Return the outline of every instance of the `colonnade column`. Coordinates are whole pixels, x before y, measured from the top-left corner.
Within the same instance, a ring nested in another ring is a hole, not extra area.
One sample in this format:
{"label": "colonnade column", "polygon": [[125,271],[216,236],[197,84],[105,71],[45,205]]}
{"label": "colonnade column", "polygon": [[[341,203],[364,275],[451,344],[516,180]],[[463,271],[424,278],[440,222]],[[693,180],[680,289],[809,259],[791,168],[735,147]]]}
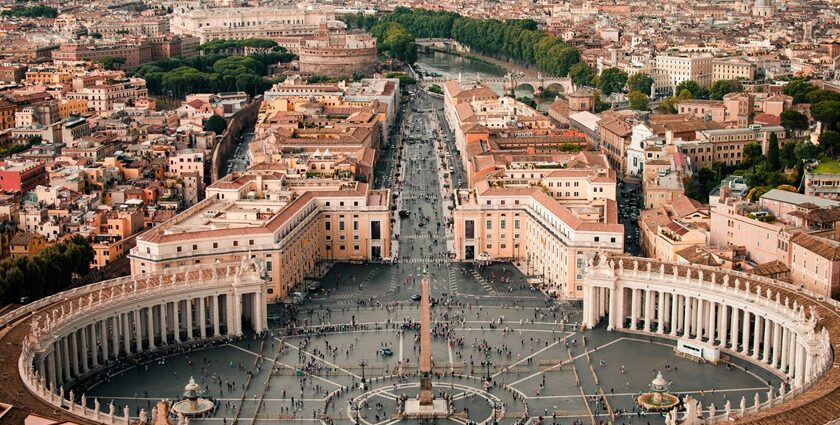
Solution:
{"label": "colonnade column", "polygon": [[203,296],[199,298],[199,322],[200,338],[205,340],[206,336],[206,317],[205,300]]}
{"label": "colonnade column", "polygon": [[740,319],[740,309],[733,307],[732,310],[731,333],[730,343],[732,351],[738,352],[739,335],[740,325],[739,321]]}
{"label": "colonnade column", "polygon": [[795,376],[797,364],[797,352],[798,338],[796,332],[790,331],[788,362],[789,366],[788,375],[791,379]]}
{"label": "colonnade column", "polygon": [[669,334],[672,336],[676,336],[677,332],[678,324],[678,295],[672,293],[669,295],[670,299],[669,299],[671,314],[670,312],[669,322],[670,330]]}
{"label": "colonnade column", "polygon": [[53,344],[53,349],[48,358],[48,363],[47,367],[49,374],[49,378],[52,382],[51,389],[54,390],[59,381],[57,374],[56,367],[57,351],[58,343]]}
{"label": "colonnade column", "polygon": [[644,331],[649,332],[651,329],[652,311],[651,313],[652,307],[652,291],[648,289],[649,290],[645,290],[644,309]]}
{"label": "colonnade column", "polygon": [[70,342],[70,348],[71,371],[75,377],[79,375],[79,355],[78,348],[77,331],[75,330],[69,334]]}
{"label": "colonnade column", "polygon": [[167,318],[168,304],[169,303],[165,302],[159,305],[160,321],[159,326],[160,324],[161,346],[164,346],[168,344]]}
{"label": "colonnade column", "polygon": [[119,336],[121,327],[120,322],[121,318],[119,313],[116,315],[111,317],[112,325],[112,332],[113,356],[115,359],[119,357],[120,351],[120,338]]}
{"label": "colonnade column", "polygon": [[746,309],[742,311],[744,312],[742,335],[742,349],[741,353],[746,356],[749,355],[750,341],[750,328],[751,324],[750,321],[750,317],[751,313]]}
{"label": "colonnade column", "polygon": [[683,332],[684,334],[685,328],[685,317],[684,313],[685,309],[684,307],[685,301],[685,297],[680,295],[675,295],[677,303],[677,313],[675,317],[678,329],[678,332]]}
{"label": "colonnade column", "polygon": [[212,306],[213,324],[214,337],[220,337],[220,330],[219,307],[219,299],[218,295],[214,295],[210,297],[213,304]]}
{"label": "colonnade column", "polygon": [[177,300],[173,302],[173,321],[174,339],[175,343],[181,343],[180,327],[181,329],[179,313],[180,315],[180,307],[181,301]]}
{"label": "colonnade column", "polygon": [[61,340],[61,352],[62,374],[63,378],[65,382],[69,382],[72,377],[70,367],[69,353],[68,346],[68,338],[64,336]]}
{"label": "colonnade column", "polygon": [[129,312],[124,312],[126,313],[121,313],[122,318],[123,334],[123,343],[126,354],[130,354],[132,352],[131,345],[131,321]]}
{"label": "colonnade column", "polygon": [[89,370],[88,365],[87,356],[88,358],[88,344],[87,327],[85,326],[80,329],[81,348],[80,357],[82,367],[81,372],[84,373]]}
{"label": "colonnade column", "polygon": [[657,334],[664,334],[664,327],[665,319],[664,321],[665,311],[665,294],[662,292],[658,292],[658,310],[657,315],[658,319],[657,324]]}
{"label": "colonnade column", "polygon": [[[232,298],[233,304],[233,323],[234,335],[240,335],[241,333],[242,302],[242,295],[234,293]],[[594,310],[590,309],[590,314],[594,314]],[[591,321],[591,324],[594,325],[594,321]]]}
{"label": "colonnade column", "polygon": [[136,352],[138,353],[143,351],[142,342],[142,324],[140,314],[140,310],[136,308],[133,312],[134,320],[135,336],[135,340]]}
{"label": "colonnade column", "polygon": [[102,349],[102,358],[103,362],[107,362],[109,357],[109,351],[110,336],[108,333],[108,318],[99,321],[100,327],[100,337]]}
{"label": "colonnade column", "polygon": [[754,315],[755,319],[754,321],[753,338],[753,346],[752,357],[757,360],[759,356],[760,341],[761,335],[761,329],[762,319],[759,315]]}
{"label": "colonnade column", "polygon": [[638,320],[638,308],[639,302],[637,294],[639,290],[634,287],[631,291],[631,323],[630,328],[634,330],[636,329],[636,325]]}
{"label": "colonnade column", "polygon": [[773,338],[772,359],[772,365],[775,367],[779,367],[780,356],[782,348],[782,328],[780,323],[776,322],[774,324]]}
{"label": "colonnade column", "polygon": [[610,322],[607,330],[613,330],[619,327],[617,325],[619,313],[617,303],[618,297],[616,293],[618,289],[609,288],[609,297],[610,307],[609,312]]}
{"label": "colonnade column", "polygon": [[765,318],[763,319],[764,333],[763,350],[762,357],[762,361],[769,363],[771,358],[770,356],[771,346],[771,329],[772,323],[769,319]]}
{"label": "colonnade column", "polygon": [[156,347],[155,343],[154,314],[154,306],[150,306],[146,308],[147,314],[147,335],[149,343],[149,349],[153,351]]}
{"label": "colonnade column", "polygon": [[[626,305],[625,296],[625,291],[623,287],[614,289],[614,294],[616,294],[617,314],[616,320],[616,324],[619,329],[624,329],[625,309],[625,303]],[[267,310],[263,312],[267,315]]]}
{"label": "colonnade column", "polygon": [[193,339],[193,321],[192,302],[192,298],[186,300],[185,307],[186,325],[187,331],[186,335],[188,341]]}
{"label": "colonnade column", "polygon": [[99,366],[99,361],[98,357],[99,349],[97,344],[96,331],[96,322],[90,325],[90,332],[89,334],[91,342],[90,344],[92,361],[92,368],[95,368]]}
{"label": "colonnade column", "polygon": [[696,298],[692,300],[692,326],[694,330],[695,334],[695,340],[699,341],[702,340],[702,332],[703,302],[701,298]]}
{"label": "colonnade column", "polygon": [[692,300],[689,296],[684,296],[684,306],[683,329],[683,338],[689,338],[692,329],[691,310],[692,304]]}
{"label": "colonnade column", "polygon": [[786,373],[786,370],[788,366],[789,348],[789,343],[791,336],[791,332],[786,328],[782,328],[782,340],[780,356],[780,364],[779,368],[781,371]]}
{"label": "colonnade column", "polygon": [[729,329],[728,324],[728,317],[729,313],[727,304],[722,304],[719,306],[720,310],[719,335],[720,347],[726,348],[727,344],[727,333]]}
{"label": "colonnade column", "polygon": [[716,325],[717,314],[716,305],[713,301],[709,301],[709,317],[708,321],[709,321],[707,333],[708,339],[709,344],[715,344],[717,326]]}
{"label": "colonnade column", "polygon": [[795,347],[796,347],[796,370],[794,378],[797,386],[802,387],[805,381],[806,363],[806,350],[802,344],[797,343]]}

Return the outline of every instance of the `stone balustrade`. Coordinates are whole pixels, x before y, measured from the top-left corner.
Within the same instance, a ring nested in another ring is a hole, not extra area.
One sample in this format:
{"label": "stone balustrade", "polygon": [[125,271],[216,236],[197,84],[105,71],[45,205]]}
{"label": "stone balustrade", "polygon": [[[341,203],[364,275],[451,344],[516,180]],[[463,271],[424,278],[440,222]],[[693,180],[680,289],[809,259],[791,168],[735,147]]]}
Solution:
{"label": "stone balustrade", "polygon": [[[825,375],[835,374],[836,364],[834,354],[840,335],[840,304],[784,282],[706,266],[671,264],[645,258],[617,257],[609,259],[602,253],[588,266],[584,282],[584,305],[583,326],[592,327],[606,317],[609,330],[636,332],[712,346],[730,355],[746,360],[770,371],[790,383],[761,396],[757,393],[753,401],[742,399],[736,409],[727,402],[721,413],[715,406],[708,406],[705,423],[739,421],[749,422],[751,417],[766,411],[781,412],[798,409],[820,409],[816,405],[802,404],[803,397],[840,397],[840,383]],[[840,416],[840,412],[828,409],[818,415],[827,422]],[[677,413],[669,414],[669,423],[677,423]]]}

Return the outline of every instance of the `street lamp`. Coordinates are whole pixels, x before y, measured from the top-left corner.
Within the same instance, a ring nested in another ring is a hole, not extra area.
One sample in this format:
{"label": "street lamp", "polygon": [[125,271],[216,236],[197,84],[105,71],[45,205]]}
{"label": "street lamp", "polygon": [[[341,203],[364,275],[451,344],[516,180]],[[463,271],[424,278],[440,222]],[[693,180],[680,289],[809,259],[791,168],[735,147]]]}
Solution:
{"label": "street lamp", "polygon": [[486,382],[489,383],[491,382],[490,368],[492,365],[492,363],[488,355],[485,362],[486,369],[486,373],[485,378]]}
{"label": "street lamp", "polygon": [[368,363],[365,358],[362,358],[358,363],[361,368],[361,382],[363,389],[364,389],[366,385],[365,368],[368,364]]}

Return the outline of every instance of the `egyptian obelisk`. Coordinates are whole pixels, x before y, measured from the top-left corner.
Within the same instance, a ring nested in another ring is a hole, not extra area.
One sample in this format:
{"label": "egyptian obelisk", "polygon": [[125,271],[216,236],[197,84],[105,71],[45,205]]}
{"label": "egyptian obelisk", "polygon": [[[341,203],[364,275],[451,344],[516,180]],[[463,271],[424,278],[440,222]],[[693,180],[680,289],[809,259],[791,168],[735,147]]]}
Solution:
{"label": "egyptian obelisk", "polygon": [[421,375],[419,404],[422,406],[429,406],[433,404],[432,385],[432,367],[431,344],[430,311],[429,281],[428,276],[424,274],[421,283],[421,301],[420,310],[421,314],[420,341],[421,345],[420,349],[419,370]]}

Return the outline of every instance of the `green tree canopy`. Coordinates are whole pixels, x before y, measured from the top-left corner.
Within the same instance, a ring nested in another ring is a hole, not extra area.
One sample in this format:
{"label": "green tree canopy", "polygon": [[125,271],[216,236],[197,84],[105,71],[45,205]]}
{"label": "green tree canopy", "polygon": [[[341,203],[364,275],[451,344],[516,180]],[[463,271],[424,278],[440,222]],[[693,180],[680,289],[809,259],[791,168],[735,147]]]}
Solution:
{"label": "green tree canopy", "polygon": [[736,92],[741,92],[744,90],[743,86],[741,82],[737,80],[716,80],[711,86],[709,91],[709,95],[710,99],[715,100],[722,100],[725,95],[731,93]]}
{"label": "green tree canopy", "polygon": [[814,119],[821,122],[825,130],[833,130],[837,129],[837,123],[840,122],[840,101],[829,100],[825,100],[811,105],[811,114]]}
{"label": "green tree canopy", "polygon": [[219,116],[214,114],[207,119],[204,124],[204,131],[213,131],[217,135],[223,134],[227,127],[227,123],[225,119]]}
{"label": "green tree canopy", "polygon": [[772,170],[779,170],[781,167],[781,162],[779,146],[779,142],[775,132],[770,134],[768,142],[768,159],[769,165]]}
{"label": "green tree canopy", "polygon": [[785,129],[789,131],[804,130],[808,128],[808,120],[807,116],[796,110],[791,109],[783,111],[780,115],[780,123]]}
{"label": "green tree canopy", "polygon": [[9,10],[2,11],[2,16],[15,17],[19,17],[38,18],[36,17],[55,18],[58,16],[58,10],[52,7],[37,5],[38,6],[24,7],[15,7]]}
{"label": "green tree canopy", "polygon": [[639,110],[644,111],[649,110],[648,105],[649,100],[647,95],[640,91],[636,90],[629,92],[627,96],[629,102],[629,108],[635,110]]}
{"label": "green tree canopy", "polygon": [[743,152],[743,162],[746,164],[755,164],[762,155],[762,149],[761,145],[757,142],[751,142],[744,147]]}
{"label": "green tree canopy", "polygon": [[783,89],[783,93],[793,97],[793,103],[807,103],[808,99],[807,97],[810,92],[816,90],[816,87],[811,84],[805,79],[795,79],[788,82]]}
{"label": "green tree canopy", "polygon": [[651,88],[654,83],[654,79],[645,73],[636,73],[628,78],[627,83],[627,90],[630,92],[634,91],[638,91],[645,95],[649,95],[651,91]]}
{"label": "green tree canopy", "polygon": [[569,76],[573,82],[575,84],[579,86],[594,86],[597,81],[597,77],[595,71],[584,62],[578,62],[570,67],[569,72]]}
{"label": "green tree canopy", "polygon": [[415,62],[417,57],[417,50],[414,37],[403,25],[395,22],[382,22],[371,28],[371,32],[377,40],[377,44],[379,48],[390,52],[391,57],[410,63]]}
{"label": "green tree canopy", "polygon": [[627,73],[617,68],[608,68],[603,71],[599,77],[598,87],[604,94],[608,95],[613,93],[622,91],[628,79]]}
{"label": "green tree canopy", "polygon": [[688,90],[691,94],[691,98],[696,99],[704,99],[708,97],[708,92],[700,86],[696,81],[692,80],[687,80],[680,83],[676,86],[675,92],[680,96],[683,90]]}
{"label": "green tree canopy", "polygon": [[102,64],[105,69],[110,70],[116,70],[120,69],[124,66],[126,62],[126,58],[121,56],[106,56],[95,59],[95,61]]}
{"label": "green tree canopy", "polygon": [[830,130],[826,130],[821,133],[819,139],[818,139],[820,147],[829,157],[834,157],[835,153],[840,153],[840,133]]}

